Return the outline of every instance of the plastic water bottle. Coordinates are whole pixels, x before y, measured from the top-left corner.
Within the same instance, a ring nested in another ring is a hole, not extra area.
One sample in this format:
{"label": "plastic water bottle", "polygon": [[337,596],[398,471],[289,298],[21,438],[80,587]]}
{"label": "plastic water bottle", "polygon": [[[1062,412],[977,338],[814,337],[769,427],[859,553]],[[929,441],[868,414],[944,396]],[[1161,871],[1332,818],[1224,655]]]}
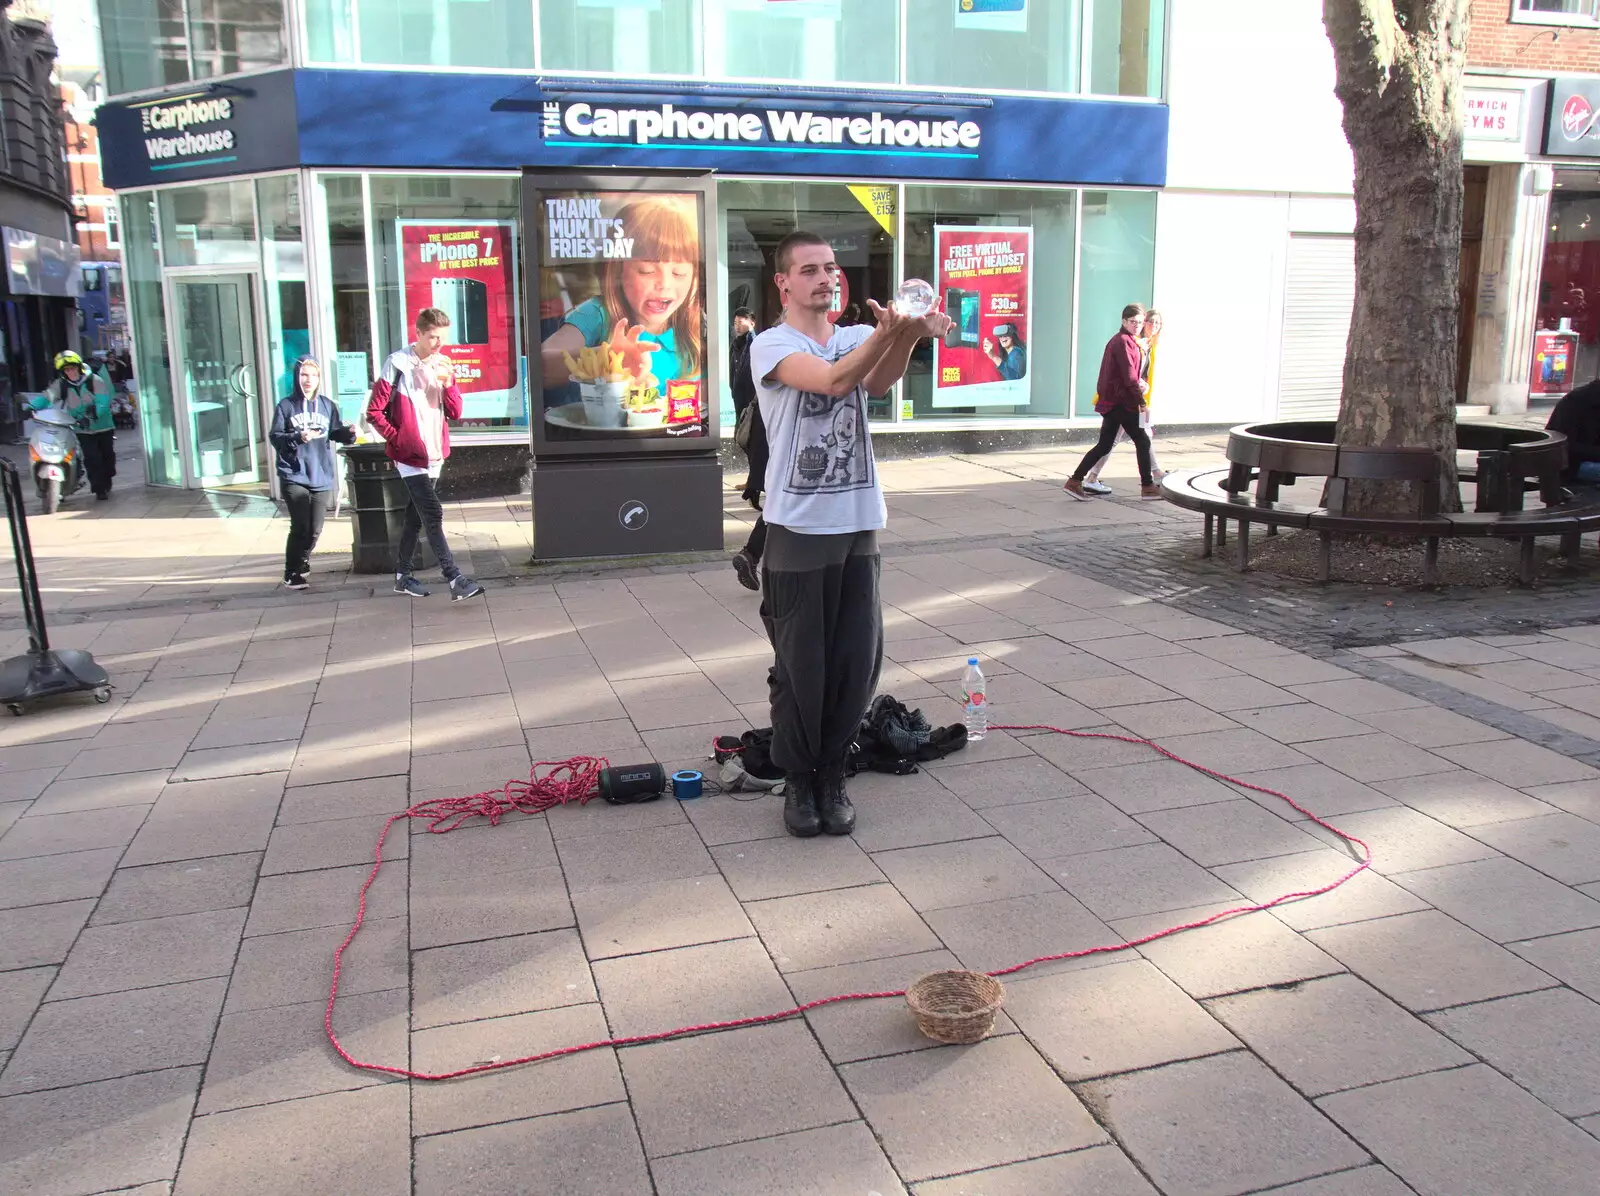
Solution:
{"label": "plastic water bottle", "polygon": [[968,741],[982,740],[987,732],[989,723],[986,699],[986,683],[977,657],[969,657],[963,681],[965,712],[964,718]]}
{"label": "plastic water bottle", "polygon": [[913,318],[919,318],[934,310],[937,300],[933,287],[926,281],[914,278],[907,280],[900,285],[892,305],[899,314]]}

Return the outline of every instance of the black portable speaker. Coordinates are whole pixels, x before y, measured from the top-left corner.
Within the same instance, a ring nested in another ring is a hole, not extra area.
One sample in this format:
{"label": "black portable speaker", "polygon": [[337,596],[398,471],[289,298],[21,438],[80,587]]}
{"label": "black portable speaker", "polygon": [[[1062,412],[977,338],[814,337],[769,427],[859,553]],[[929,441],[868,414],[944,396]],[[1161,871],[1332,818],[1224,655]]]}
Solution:
{"label": "black portable speaker", "polygon": [[599,793],[609,804],[634,804],[654,800],[662,796],[666,788],[667,780],[664,768],[657,761],[642,764],[609,767],[601,771],[599,779]]}

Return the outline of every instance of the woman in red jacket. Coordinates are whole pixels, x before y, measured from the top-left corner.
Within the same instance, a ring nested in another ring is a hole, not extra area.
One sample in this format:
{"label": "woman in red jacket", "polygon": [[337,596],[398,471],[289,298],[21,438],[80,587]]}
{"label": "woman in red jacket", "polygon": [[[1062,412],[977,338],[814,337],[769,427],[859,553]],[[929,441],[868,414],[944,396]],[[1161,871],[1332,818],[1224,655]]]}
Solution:
{"label": "woman in red jacket", "polygon": [[1064,484],[1065,491],[1077,500],[1088,501],[1091,497],[1082,484],[1089,470],[1111,452],[1119,432],[1124,432],[1135,445],[1141,481],[1141,499],[1161,499],[1161,492],[1153,477],[1150,440],[1139,419],[1149,386],[1145,379],[1145,351],[1138,338],[1143,325],[1145,310],[1141,304],[1130,304],[1123,309],[1121,327],[1105,346],[1098,380],[1096,410],[1103,417],[1098,442],[1085,455],[1072,475]]}

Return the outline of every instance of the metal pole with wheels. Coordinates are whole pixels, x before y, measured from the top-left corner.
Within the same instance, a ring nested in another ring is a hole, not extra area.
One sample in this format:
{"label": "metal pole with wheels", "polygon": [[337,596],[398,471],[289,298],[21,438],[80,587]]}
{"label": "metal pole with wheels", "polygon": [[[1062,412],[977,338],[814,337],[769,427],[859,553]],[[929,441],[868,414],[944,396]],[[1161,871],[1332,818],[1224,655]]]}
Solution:
{"label": "metal pole with wheels", "polygon": [[25,617],[29,632],[29,653],[0,662],[0,700],[15,716],[23,714],[27,706],[40,699],[91,690],[99,703],[110,700],[110,678],[89,653],[79,650],[54,650],[50,648],[26,518],[20,473],[12,461],[0,459],[0,486],[4,490],[6,510]]}

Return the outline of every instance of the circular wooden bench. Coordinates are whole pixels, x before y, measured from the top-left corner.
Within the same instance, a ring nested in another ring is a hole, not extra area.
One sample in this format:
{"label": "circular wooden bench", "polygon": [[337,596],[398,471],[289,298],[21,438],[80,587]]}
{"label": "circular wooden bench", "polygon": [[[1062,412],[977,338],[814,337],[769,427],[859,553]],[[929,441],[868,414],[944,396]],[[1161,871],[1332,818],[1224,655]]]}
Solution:
{"label": "circular wooden bench", "polygon": [[[1237,523],[1239,569],[1249,568],[1249,530],[1252,524],[1265,525],[1270,536],[1283,526],[1317,530],[1321,540],[1318,580],[1328,581],[1331,570],[1331,540],[1334,533],[1418,536],[1425,542],[1425,584],[1436,585],[1438,542],[1445,536],[1501,537],[1520,540],[1519,580],[1532,584],[1537,536],[1561,536],[1563,554],[1575,558],[1583,532],[1600,530],[1600,499],[1574,498],[1560,483],[1566,460],[1565,436],[1543,430],[1467,423],[1457,427],[1460,450],[1477,453],[1477,462],[1459,470],[1464,479],[1478,482],[1477,509],[1469,513],[1440,512],[1437,454],[1429,448],[1363,448],[1334,445],[1331,420],[1239,426],[1229,434],[1227,468],[1173,472],[1162,480],[1163,497],[1174,504],[1204,514],[1203,556],[1211,556],[1214,543],[1225,545],[1228,519]],[[1378,516],[1348,514],[1344,509],[1351,481],[1411,482],[1409,508]],[[1328,478],[1323,505],[1314,507],[1281,501],[1280,491],[1305,476]],[[1544,506],[1523,510],[1524,495],[1536,490]]]}

